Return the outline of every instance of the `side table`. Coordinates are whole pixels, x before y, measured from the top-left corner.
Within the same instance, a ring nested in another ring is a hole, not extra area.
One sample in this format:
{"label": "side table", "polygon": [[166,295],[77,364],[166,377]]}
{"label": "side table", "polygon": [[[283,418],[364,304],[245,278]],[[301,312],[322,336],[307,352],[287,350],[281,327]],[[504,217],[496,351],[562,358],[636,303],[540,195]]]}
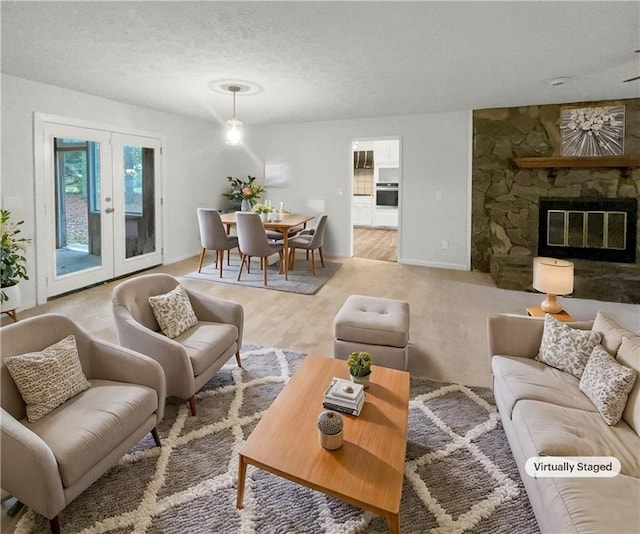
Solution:
{"label": "side table", "polygon": [[[550,315],[560,321],[565,322],[573,322],[574,318],[570,314],[563,309],[560,313],[550,313]],[[537,306],[531,306],[526,308],[527,315],[535,317],[544,317],[546,313],[541,307]]]}

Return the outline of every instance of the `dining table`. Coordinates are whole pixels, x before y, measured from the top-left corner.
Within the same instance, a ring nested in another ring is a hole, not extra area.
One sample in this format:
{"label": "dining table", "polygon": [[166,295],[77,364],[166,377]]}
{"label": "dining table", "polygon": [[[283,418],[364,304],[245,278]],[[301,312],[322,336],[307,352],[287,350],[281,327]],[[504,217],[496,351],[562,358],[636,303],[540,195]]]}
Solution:
{"label": "dining table", "polygon": [[[298,227],[305,228],[307,223],[315,217],[314,215],[308,215],[289,213],[283,213],[278,220],[273,220],[263,221],[265,230],[274,230],[280,232],[283,236],[282,240],[283,244],[283,256],[285,280],[288,280],[288,272],[289,260],[288,255],[289,251],[288,246],[289,233],[291,229]],[[227,234],[229,234],[232,227],[236,226],[235,211],[221,214],[222,223],[225,225]]]}

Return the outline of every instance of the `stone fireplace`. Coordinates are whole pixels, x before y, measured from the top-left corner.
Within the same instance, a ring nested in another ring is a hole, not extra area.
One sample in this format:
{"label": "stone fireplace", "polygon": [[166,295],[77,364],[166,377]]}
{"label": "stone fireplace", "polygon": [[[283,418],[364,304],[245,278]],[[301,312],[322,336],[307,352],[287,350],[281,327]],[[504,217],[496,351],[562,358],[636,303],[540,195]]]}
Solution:
{"label": "stone fireplace", "polygon": [[[638,208],[640,193],[640,167],[637,163],[640,152],[640,98],[609,102],[595,102],[579,105],[624,105],[626,112],[624,164],[599,166],[580,160],[575,166],[561,157],[560,120],[562,105],[550,105],[474,111],[474,129],[472,199],[472,269],[491,273],[498,288],[532,291],[532,258],[539,255],[569,259],[575,264],[574,297],[617,302],[640,303],[640,254]],[[534,160],[532,165],[522,165],[521,160]]]}

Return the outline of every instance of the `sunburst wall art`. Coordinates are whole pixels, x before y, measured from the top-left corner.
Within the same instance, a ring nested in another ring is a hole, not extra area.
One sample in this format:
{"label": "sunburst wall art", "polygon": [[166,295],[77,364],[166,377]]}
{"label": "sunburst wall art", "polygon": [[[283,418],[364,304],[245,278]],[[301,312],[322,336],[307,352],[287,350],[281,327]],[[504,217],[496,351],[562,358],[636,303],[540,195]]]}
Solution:
{"label": "sunburst wall art", "polygon": [[605,106],[602,107],[568,108],[562,110],[562,156],[614,156],[623,155],[624,147],[625,106]]}

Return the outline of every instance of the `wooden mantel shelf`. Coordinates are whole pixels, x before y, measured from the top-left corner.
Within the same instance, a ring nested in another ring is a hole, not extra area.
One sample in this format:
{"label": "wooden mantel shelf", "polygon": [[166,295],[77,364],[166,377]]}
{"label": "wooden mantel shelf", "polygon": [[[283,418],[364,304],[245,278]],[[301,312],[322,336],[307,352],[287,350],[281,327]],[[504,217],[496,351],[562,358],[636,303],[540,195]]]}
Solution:
{"label": "wooden mantel shelf", "polygon": [[518,167],[522,169],[537,169],[544,168],[549,169],[549,178],[555,178],[557,168],[618,168],[623,178],[630,177],[632,169],[640,167],[640,157],[632,156],[609,156],[587,157],[567,157],[526,157],[514,158],[513,162]]}

